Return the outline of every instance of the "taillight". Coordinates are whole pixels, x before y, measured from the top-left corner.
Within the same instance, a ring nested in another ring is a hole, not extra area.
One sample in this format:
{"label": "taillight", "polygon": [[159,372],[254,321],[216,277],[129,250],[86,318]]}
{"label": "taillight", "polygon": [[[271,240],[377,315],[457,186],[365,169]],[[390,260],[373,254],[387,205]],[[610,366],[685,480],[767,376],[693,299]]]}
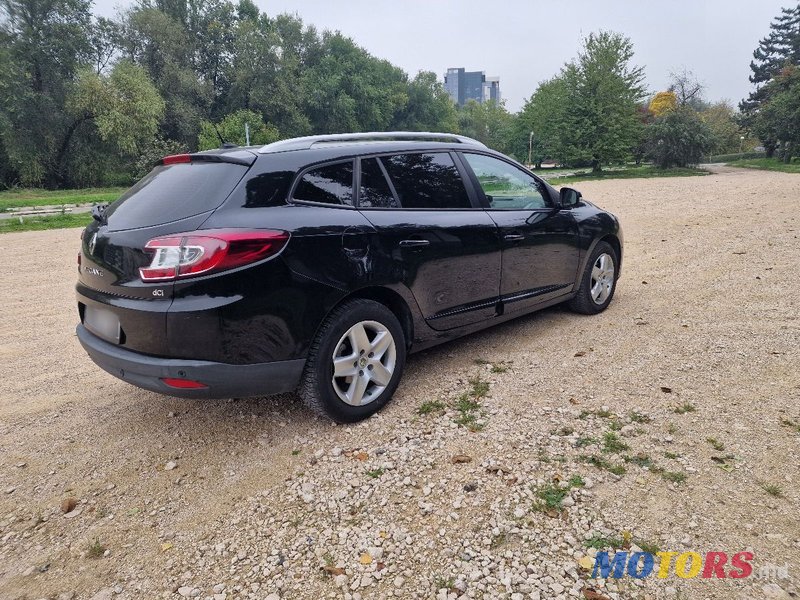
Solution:
{"label": "taillight", "polygon": [[260,261],[275,255],[282,250],[289,238],[289,233],[282,231],[258,230],[218,229],[171,235],[166,237],[151,239],[145,246],[145,251],[154,252],[150,265],[139,269],[142,281],[165,281],[232,269]]}

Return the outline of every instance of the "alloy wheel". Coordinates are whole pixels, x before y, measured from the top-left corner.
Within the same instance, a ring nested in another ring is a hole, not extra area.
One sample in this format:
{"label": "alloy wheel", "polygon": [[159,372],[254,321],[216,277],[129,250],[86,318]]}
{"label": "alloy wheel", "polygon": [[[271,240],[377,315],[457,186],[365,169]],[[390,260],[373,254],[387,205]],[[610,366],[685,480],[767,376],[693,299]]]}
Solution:
{"label": "alloy wheel", "polygon": [[591,274],[591,286],[590,293],[595,304],[602,305],[608,298],[613,288],[615,275],[615,267],[613,258],[608,253],[604,253],[599,256],[594,264]]}
{"label": "alloy wheel", "polygon": [[387,327],[377,321],[361,321],[350,328],[340,339],[335,348],[332,359],[333,365],[332,385],[337,395],[344,402],[353,406],[362,406],[375,401],[390,383],[396,365],[397,351],[394,339]]}

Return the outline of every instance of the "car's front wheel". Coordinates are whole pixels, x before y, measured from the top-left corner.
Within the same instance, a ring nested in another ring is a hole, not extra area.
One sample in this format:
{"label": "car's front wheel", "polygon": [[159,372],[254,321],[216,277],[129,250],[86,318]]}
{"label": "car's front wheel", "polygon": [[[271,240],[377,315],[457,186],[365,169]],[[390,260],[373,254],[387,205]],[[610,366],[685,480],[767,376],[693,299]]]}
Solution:
{"label": "car's front wheel", "polygon": [[599,242],[595,247],[587,262],[576,296],[569,303],[570,309],[583,314],[595,314],[605,310],[612,300],[615,291],[617,280],[617,273],[618,257],[614,248],[606,242]]}
{"label": "car's front wheel", "polygon": [[340,423],[359,421],[377,412],[390,400],[399,383],[405,363],[406,345],[403,329],[395,315],[382,304],[367,299],[353,299],[334,309],[324,322],[311,348],[299,390],[300,396],[310,408]]}

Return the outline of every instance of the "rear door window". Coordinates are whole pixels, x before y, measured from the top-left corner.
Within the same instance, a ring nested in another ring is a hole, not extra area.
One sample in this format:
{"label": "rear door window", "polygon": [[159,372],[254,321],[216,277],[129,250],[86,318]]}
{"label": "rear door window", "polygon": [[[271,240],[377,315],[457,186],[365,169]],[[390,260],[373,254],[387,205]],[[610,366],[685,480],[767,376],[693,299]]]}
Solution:
{"label": "rear door window", "polygon": [[293,195],[294,199],[303,201],[316,202],[328,204],[353,205],[353,161],[348,161],[315,168],[306,172],[301,178],[296,187]]}
{"label": "rear door window", "polygon": [[109,206],[106,212],[109,230],[114,231],[159,225],[197,215],[218,208],[232,191],[248,170],[247,166],[229,163],[192,162],[188,163],[158,166]]}
{"label": "rear door window", "polygon": [[460,174],[449,153],[439,152],[437,153],[418,153],[400,154],[381,158],[399,198],[401,208],[412,209],[467,209],[472,207]]}

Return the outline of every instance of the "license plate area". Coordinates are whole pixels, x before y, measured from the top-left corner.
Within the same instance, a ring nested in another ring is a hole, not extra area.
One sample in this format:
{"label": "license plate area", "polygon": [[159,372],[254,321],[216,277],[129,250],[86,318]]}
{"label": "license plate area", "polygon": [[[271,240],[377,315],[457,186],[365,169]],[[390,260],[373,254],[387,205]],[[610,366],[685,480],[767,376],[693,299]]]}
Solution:
{"label": "license plate area", "polygon": [[84,314],[84,326],[91,332],[108,341],[119,344],[121,340],[121,329],[118,317],[111,311],[97,308],[87,305]]}

